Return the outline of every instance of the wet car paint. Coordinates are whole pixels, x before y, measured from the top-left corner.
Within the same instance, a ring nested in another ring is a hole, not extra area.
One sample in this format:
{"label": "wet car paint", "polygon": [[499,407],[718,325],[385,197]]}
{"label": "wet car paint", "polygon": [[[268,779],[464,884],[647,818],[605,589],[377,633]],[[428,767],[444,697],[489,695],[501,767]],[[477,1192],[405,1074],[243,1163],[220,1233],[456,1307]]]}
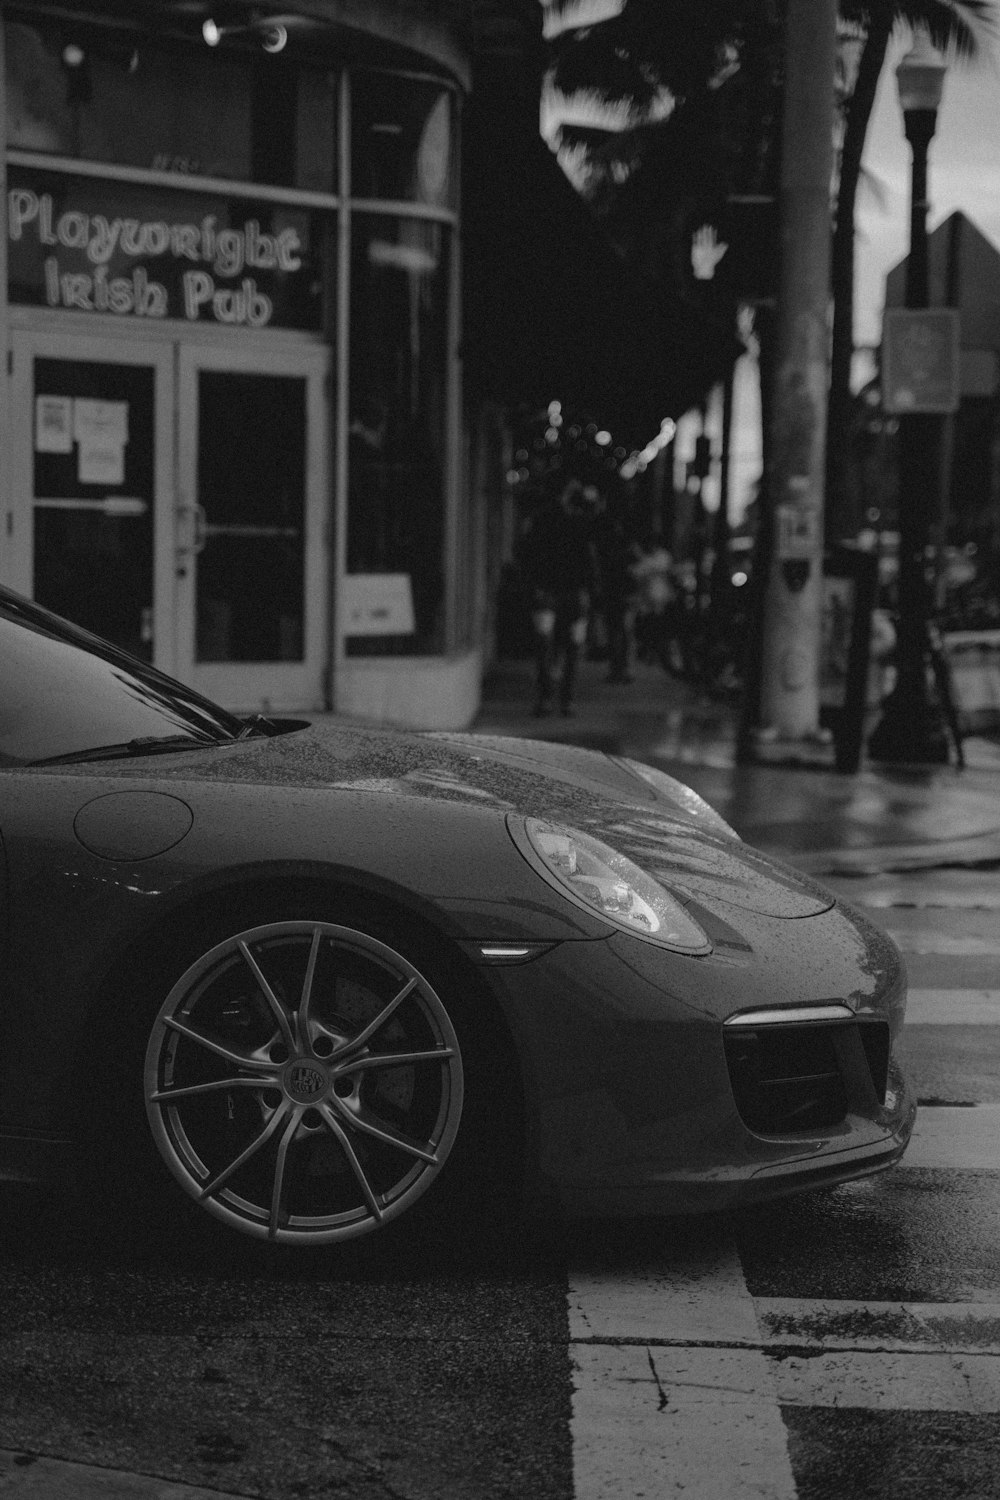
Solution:
{"label": "wet car paint", "polygon": [[[122,950],[137,948],[167,915],[263,880],[292,879],[368,893],[429,924],[477,965],[509,1028],[521,1063],[532,1196],[583,1213],[718,1207],[745,1193],[793,1190],[805,1184],[803,1164],[825,1156],[829,1178],[885,1164],[903,1150],[913,1107],[898,1076],[893,1108],[869,1120],[852,1114],[835,1130],[772,1143],[750,1134],[735,1112],[718,1022],[751,1006],[844,1000],[858,1012],[880,1009],[898,1032],[906,980],[894,944],[815,884],[735,840],[699,830],[697,808],[667,803],[608,757],[579,751],[553,780],[549,767],[495,741],[486,747],[361,728],[323,726],[281,737],[142,760],[7,772],[2,823],[17,900],[12,905],[12,986],[35,1002],[7,1015],[2,1084],[4,1119],[40,1133],[50,1126],[81,1026]],[[661,879],[705,927],[714,951],[690,958],[626,934],[559,896],[514,848],[508,826],[512,808],[596,831]],[[484,966],[483,946],[520,941],[539,946],[516,972]],[[19,1061],[38,1041],[41,1010],[49,1068],[29,1079]],[[59,946],[40,938],[59,927]]]}

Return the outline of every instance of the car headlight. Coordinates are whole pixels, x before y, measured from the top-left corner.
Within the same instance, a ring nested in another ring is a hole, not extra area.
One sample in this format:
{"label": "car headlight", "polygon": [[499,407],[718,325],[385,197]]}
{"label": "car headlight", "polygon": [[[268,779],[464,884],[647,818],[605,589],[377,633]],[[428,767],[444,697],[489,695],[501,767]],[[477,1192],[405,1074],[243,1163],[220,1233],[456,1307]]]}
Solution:
{"label": "car headlight", "polygon": [[[528,848],[535,857],[531,863],[562,892],[617,927],[688,955],[710,953],[711,945],[703,930],[678,900],[634,862],[601,841],[576,829],[529,817],[521,823]],[[516,823],[511,819],[511,829],[516,838]]]}
{"label": "car headlight", "polygon": [[659,769],[629,757],[612,757],[622,766],[641,779],[661,797],[697,820],[707,830],[740,840],[740,836],[705,799],[687,785]]}

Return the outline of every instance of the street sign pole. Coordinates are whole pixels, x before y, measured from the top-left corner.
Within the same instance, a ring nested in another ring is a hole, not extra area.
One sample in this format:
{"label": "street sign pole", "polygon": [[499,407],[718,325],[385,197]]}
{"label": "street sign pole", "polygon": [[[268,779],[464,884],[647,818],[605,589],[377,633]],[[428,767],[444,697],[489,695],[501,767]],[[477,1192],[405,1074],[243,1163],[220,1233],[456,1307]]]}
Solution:
{"label": "street sign pole", "polygon": [[958,402],[957,312],[949,309],[929,310],[929,274],[927,165],[946,64],[924,35],[918,34],[911,50],[896,69],[906,137],[912,153],[909,253],[905,294],[910,323],[887,320],[890,382],[885,391],[899,416],[899,524],[898,631],[896,655],[897,680],[867,745],[871,758],[896,763],[948,763],[949,747],[943,715],[928,683],[930,591],[926,574],[930,520],[938,505],[941,413],[955,409]]}

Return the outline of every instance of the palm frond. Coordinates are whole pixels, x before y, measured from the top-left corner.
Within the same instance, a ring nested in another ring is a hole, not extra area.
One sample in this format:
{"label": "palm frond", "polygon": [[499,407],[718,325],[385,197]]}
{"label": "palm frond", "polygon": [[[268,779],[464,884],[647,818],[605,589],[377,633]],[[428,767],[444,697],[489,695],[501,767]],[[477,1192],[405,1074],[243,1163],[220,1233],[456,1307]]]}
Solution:
{"label": "palm frond", "polygon": [[990,32],[996,30],[996,8],[991,0],[907,0],[896,6],[898,21],[924,26],[934,46],[940,50],[953,52],[960,61],[972,61],[981,51],[982,42]]}
{"label": "palm frond", "polygon": [[870,30],[877,18],[883,25],[925,27],[934,45],[944,51],[953,51],[957,58],[967,62],[978,56],[984,42],[997,31],[997,8],[995,0],[840,0],[840,16],[846,21],[865,30]]}

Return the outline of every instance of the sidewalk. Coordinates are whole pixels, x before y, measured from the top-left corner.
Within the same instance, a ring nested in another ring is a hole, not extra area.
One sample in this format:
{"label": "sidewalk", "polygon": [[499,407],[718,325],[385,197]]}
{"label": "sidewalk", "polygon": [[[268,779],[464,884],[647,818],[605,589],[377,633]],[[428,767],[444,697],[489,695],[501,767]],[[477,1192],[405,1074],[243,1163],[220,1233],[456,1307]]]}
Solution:
{"label": "sidewalk", "polygon": [[607,684],[605,663],[583,662],[573,717],[532,717],[533,669],[531,661],[504,661],[492,669],[484,684],[482,708],[472,728],[478,733],[536,738],[584,746],[653,763],[692,786],[708,800],[748,841],[815,874],[855,873],[1000,862],[1000,745],[974,737],[965,742],[966,767],[863,765],[856,775],[799,766],[735,765],[735,705],[707,700],[655,667],[638,664],[630,685]]}

